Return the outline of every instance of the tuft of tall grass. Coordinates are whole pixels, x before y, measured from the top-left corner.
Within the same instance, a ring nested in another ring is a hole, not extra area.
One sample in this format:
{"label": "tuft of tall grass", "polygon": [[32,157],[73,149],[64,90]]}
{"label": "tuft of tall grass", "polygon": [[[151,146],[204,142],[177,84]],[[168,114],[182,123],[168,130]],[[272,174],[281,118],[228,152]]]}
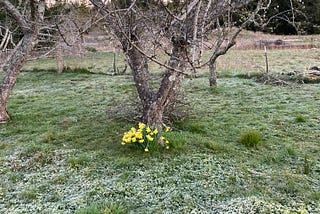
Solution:
{"label": "tuft of tall grass", "polygon": [[258,145],[261,141],[262,137],[260,132],[256,130],[245,130],[247,131],[243,131],[240,136],[240,143],[241,143],[247,147],[254,147],[254,148],[258,146]]}

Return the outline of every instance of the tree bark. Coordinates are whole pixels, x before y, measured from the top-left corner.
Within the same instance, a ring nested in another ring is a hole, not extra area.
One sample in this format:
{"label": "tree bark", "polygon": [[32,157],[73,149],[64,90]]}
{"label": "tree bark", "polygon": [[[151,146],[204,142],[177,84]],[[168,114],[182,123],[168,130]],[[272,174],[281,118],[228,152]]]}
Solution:
{"label": "tree bark", "polygon": [[22,40],[18,46],[14,49],[13,53],[8,61],[8,66],[5,77],[4,77],[1,85],[0,86],[0,122],[3,123],[10,120],[10,118],[6,110],[6,106],[7,100],[15,84],[21,69],[26,58],[30,51],[31,51],[37,40],[37,34],[35,33],[31,33],[23,36]]}
{"label": "tree bark", "polygon": [[[0,95],[0,123],[5,123],[10,120],[10,118],[7,112],[5,103],[7,102],[5,101],[4,101],[2,97]],[[4,106],[3,104],[4,102]]]}
{"label": "tree bark", "polygon": [[60,41],[58,41],[58,44],[56,46],[56,50],[55,54],[56,54],[57,67],[57,71],[59,74],[63,72],[63,58],[62,45]]}
{"label": "tree bark", "polygon": [[152,98],[151,102],[143,110],[143,116],[144,122],[150,125],[161,127],[163,123],[163,114],[166,108],[170,103],[174,101],[178,92],[181,87],[181,83],[185,76],[182,72],[180,73],[173,70],[174,69],[182,71],[186,68],[186,65],[189,52],[190,46],[184,39],[179,38],[172,40],[173,47],[171,56],[169,61],[169,65],[172,69],[167,69],[162,80],[159,88],[156,94]]}
{"label": "tree bark", "polygon": [[212,62],[210,59],[209,70],[209,86],[212,87],[216,87],[217,85],[217,81],[216,66],[216,58],[214,59],[212,59]]}
{"label": "tree bark", "polygon": [[[143,109],[146,109],[150,105],[153,95],[152,89],[150,88],[149,81],[150,80],[148,66],[148,61],[147,57],[140,52],[127,41],[127,39],[122,36],[118,36],[119,39],[122,45],[124,51],[126,55],[127,61],[131,69],[136,88],[142,105]],[[135,46],[141,48],[141,46],[139,40],[135,37],[138,37],[134,35],[131,35],[132,39],[131,43],[132,42],[134,42]]]}
{"label": "tree bark", "polygon": [[173,39],[172,43],[173,45],[172,53],[168,64],[171,69],[167,69],[164,75],[159,88],[156,92],[150,88],[149,81],[148,62],[147,57],[137,50],[137,47],[141,47],[138,39],[133,40],[136,47],[131,45],[126,39],[119,37],[127,57],[127,59],[132,71],[133,77],[142,106],[143,111],[142,114],[142,118],[143,122],[151,126],[154,126],[160,128],[163,123],[163,114],[168,104],[174,100],[180,88],[181,83],[184,77],[183,72],[179,73],[173,69],[184,71],[183,70],[187,61],[189,46],[182,38],[177,39]]}
{"label": "tree bark", "polygon": [[43,0],[37,3],[33,0],[30,0],[30,16],[30,20],[27,20],[25,15],[21,14],[18,9],[7,0],[0,0],[0,6],[4,7],[11,16],[19,25],[23,33],[23,36],[19,43],[15,48],[12,53],[7,60],[8,69],[6,69],[6,73],[0,86],[0,123],[4,123],[10,120],[10,118],[7,112],[6,103],[7,105],[7,100],[15,84],[21,69],[26,58],[29,53],[37,42],[37,38],[38,32],[37,22],[42,16],[43,11],[43,7],[38,8],[39,4],[41,7],[44,3]]}

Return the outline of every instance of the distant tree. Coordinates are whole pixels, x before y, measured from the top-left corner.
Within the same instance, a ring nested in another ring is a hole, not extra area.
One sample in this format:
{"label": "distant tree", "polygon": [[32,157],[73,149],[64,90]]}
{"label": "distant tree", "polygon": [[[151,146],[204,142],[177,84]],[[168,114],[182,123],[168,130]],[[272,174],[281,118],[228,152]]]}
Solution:
{"label": "distant tree", "polygon": [[[0,5],[4,10],[3,12],[7,13],[12,19],[19,27],[22,33],[22,36],[19,42],[12,52],[8,57],[5,63],[8,66],[0,66],[4,71],[5,75],[2,82],[0,86],[0,122],[3,123],[8,122],[10,118],[7,112],[6,106],[8,98],[15,84],[23,64],[27,56],[32,49],[37,43],[37,38],[39,31],[39,24],[43,19],[43,15],[45,8],[44,0],[40,1],[35,0],[25,1],[18,1],[0,0]],[[20,5],[17,5],[19,2],[24,4]]]}
{"label": "distant tree", "polygon": [[303,31],[307,34],[319,34],[320,32],[320,0],[304,0],[302,3],[302,11],[305,17],[306,18],[302,20],[302,27]]}
{"label": "distant tree", "polygon": [[[236,43],[236,39],[242,30],[261,21],[260,17],[259,12],[265,13],[266,10],[269,6],[271,1],[265,1],[262,0],[258,1],[233,1],[235,2],[229,1],[229,4],[226,4],[220,7],[218,15],[215,10],[208,10],[209,13],[207,15],[210,19],[206,18],[202,20],[202,28],[206,29],[205,31],[212,35],[214,35],[211,39],[211,48],[208,48],[211,50],[211,54],[210,58],[208,62],[209,68],[209,85],[213,87],[217,85],[216,64],[217,59],[222,55],[226,54],[229,49],[233,47]],[[213,25],[210,30],[210,22],[214,23]],[[199,52],[202,53],[201,47]],[[210,0],[208,6],[211,5]],[[199,44],[203,45],[203,41]]]}
{"label": "distant tree", "polygon": [[260,28],[249,26],[248,29],[261,30],[268,33],[289,35],[292,34],[314,34],[320,32],[320,0],[272,0],[269,8],[265,16],[265,22],[262,29]]}
{"label": "distant tree", "polygon": [[272,29],[272,33],[279,34],[296,34],[298,33],[297,18],[297,14],[295,10],[296,10],[301,7],[295,4],[300,4],[300,2],[292,0],[273,0],[271,4],[270,9],[268,15],[270,17],[270,21],[269,25]]}

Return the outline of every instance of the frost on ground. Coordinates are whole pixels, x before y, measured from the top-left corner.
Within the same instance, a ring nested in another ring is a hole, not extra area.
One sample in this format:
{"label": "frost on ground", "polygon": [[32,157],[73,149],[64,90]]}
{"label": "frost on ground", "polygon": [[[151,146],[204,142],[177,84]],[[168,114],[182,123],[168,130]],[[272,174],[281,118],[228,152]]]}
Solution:
{"label": "frost on ground", "polygon": [[[148,164],[140,160],[134,164],[128,163],[136,160],[129,158],[121,162],[109,159],[102,164],[95,164],[94,160],[87,166],[74,167],[66,160],[78,151],[71,150],[69,151],[56,151],[50,163],[39,164],[27,158],[21,159],[18,154],[8,157],[1,171],[0,211],[7,213],[72,213],[91,204],[105,202],[123,206],[132,213],[148,213],[156,211],[162,213],[288,213],[292,212],[313,213],[320,213],[320,206],[316,201],[305,203],[297,197],[292,196],[292,200],[275,200],[267,196],[259,195],[259,193],[249,193],[255,188],[252,183],[254,179],[269,180],[273,178],[269,176],[277,172],[268,171],[254,172],[247,170],[240,170],[236,162],[230,159],[219,159],[211,154],[195,154],[190,158],[183,155],[177,156],[169,162],[150,157]],[[95,160],[95,153],[91,152],[88,156]],[[281,197],[280,193],[276,191],[274,197]]]}

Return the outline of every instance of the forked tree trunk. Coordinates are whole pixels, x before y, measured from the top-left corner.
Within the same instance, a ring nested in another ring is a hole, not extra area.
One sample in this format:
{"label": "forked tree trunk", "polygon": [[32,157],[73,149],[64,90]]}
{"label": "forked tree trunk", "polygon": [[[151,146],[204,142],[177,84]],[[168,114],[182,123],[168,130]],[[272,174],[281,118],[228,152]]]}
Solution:
{"label": "forked tree trunk", "polygon": [[[143,122],[151,126],[161,127],[163,123],[163,113],[170,102],[174,101],[176,95],[180,88],[181,82],[184,77],[184,71],[185,65],[189,58],[188,55],[189,45],[184,37],[172,39],[172,45],[173,47],[171,56],[169,62],[169,67],[173,69],[167,69],[162,80],[159,88],[157,91],[153,91],[150,87],[149,81],[148,58],[139,50],[144,50],[142,43],[144,42],[141,36],[141,33],[137,24],[135,13],[127,11],[122,17],[116,13],[112,13],[107,9],[107,5],[101,0],[90,0],[100,11],[114,31],[123,47],[123,50],[126,55],[128,63],[132,71],[133,77],[142,106],[143,112],[142,114],[143,118]],[[123,26],[119,26],[120,22]]]}
{"label": "forked tree trunk", "polygon": [[[169,61],[169,65],[172,69],[167,69],[162,80],[159,88],[157,92],[151,91],[149,84],[149,74],[148,69],[147,58],[134,47],[131,46],[126,40],[122,40],[122,44],[132,71],[134,80],[137,90],[142,105],[143,113],[142,111],[143,122],[151,126],[161,127],[163,123],[163,114],[168,104],[174,100],[180,88],[181,82],[184,77],[183,70],[185,67],[185,62],[187,61],[187,57],[189,46],[183,43],[181,40],[173,41],[173,48],[171,57]],[[139,48],[139,44],[137,40],[134,45]],[[181,73],[173,70],[173,69],[180,70]]]}
{"label": "forked tree trunk", "polygon": [[6,108],[7,100],[15,84],[21,69],[26,58],[30,51],[31,51],[37,40],[37,32],[33,32],[28,34],[24,35],[20,43],[14,50],[12,54],[8,60],[8,65],[9,65],[7,69],[6,74],[0,86],[0,123],[4,123],[10,120],[10,118],[7,112]]}
{"label": "forked tree trunk", "polygon": [[149,125],[154,126],[161,127],[162,123],[163,123],[163,119],[164,107],[160,105],[155,101],[156,102],[152,102],[149,106],[146,106],[143,110],[143,122]]}
{"label": "forked tree trunk", "polygon": [[183,73],[186,66],[187,59],[189,53],[189,49],[190,49],[189,45],[180,38],[172,41],[173,47],[172,54],[169,61],[169,66],[174,69],[181,71],[182,72],[175,71],[171,69],[167,69],[164,75],[157,93],[152,96],[150,101],[147,106],[143,110],[143,114],[144,122],[150,125],[161,127],[163,123],[163,115],[166,108],[170,103],[174,101],[179,90],[181,86],[181,83],[185,76]]}

